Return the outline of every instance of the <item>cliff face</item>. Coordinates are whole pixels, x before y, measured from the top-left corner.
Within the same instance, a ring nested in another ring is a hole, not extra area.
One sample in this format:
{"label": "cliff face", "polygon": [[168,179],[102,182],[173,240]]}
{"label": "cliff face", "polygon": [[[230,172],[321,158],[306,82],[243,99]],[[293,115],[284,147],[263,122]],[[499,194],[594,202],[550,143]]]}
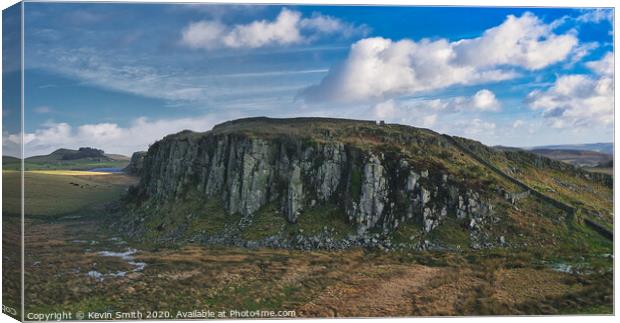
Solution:
{"label": "cliff face", "polygon": [[318,204],[333,203],[343,208],[349,222],[360,233],[373,229],[392,230],[407,221],[418,221],[428,233],[439,224],[451,212],[461,217],[479,217],[490,212],[490,208],[478,202],[479,195],[462,188],[445,172],[432,172],[411,166],[406,159],[396,154],[362,150],[354,146],[337,142],[309,142],[299,139],[265,139],[236,134],[223,134],[192,138],[188,137],[170,138],[154,146],[145,157],[141,188],[146,196],[157,201],[182,198],[189,190],[195,190],[206,199],[219,198],[229,214],[239,213],[244,216],[250,216],[269,203],[274,201],[279,206],[284,217],[291,223],[295,223],[305,210]]}
{"label": "cliff face", "polygon": [[131,155],[130,161],[128,165],[124,170],[127,174],[131,175],[140,176],[143,168],[144,157],[146,156],[146,152],[142,151],[138,152],[136,152]]}
{"label": "cliff face", "polygon": [[[478,247],[506,244],[505,235],[522,234],[509,232],[497,223],[514,221],[506,215],[523,212],[518,206],[521,199],[531,199],[530,194],[499,170],[504,163],[517,171],[517,164],[506,159],[493,168],[450,138],[427,130],[395,125],[379,125],[369,122],[327,119],[291,119],[279,120],[259,118],[225,123],[206,133],[183,132],[169,136],[151,146],[147,153],[134,155],[130,167],[140,178],[140,184],[130,192],[126,230],[135,236],[170,241],[196,240],[244,245],[251,240],[262,245],[284,246],[341,247],[382,243],[389,246],[395,240],[419,248],[427,247],[434,236],[450,240],[452,235],[463,237],[458,243]],[[558,223],[567,216],[561,208],[551,209],[537,206],[526,212],[527,217],[543,211]],[[495,160],[504,158],[502,154],[490,156]],[[336,228],[347,234],[333,233]],[[520,225],[522,219],[510,225]],[[531,202],[524,207],[532,208]]]}

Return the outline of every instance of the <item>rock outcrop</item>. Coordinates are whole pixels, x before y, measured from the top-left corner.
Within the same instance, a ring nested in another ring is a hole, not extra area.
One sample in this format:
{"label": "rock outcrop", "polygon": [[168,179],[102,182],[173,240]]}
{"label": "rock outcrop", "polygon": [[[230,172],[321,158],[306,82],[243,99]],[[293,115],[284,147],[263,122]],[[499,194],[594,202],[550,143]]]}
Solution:
{"label": "rock outcrop", "polygon": [[422,226],[426,232],[432,231],[451,213],[463,218],[468,217],[476,218],[490,211],[479,206],[484,204],[478,195],[467,191],[446,172],[413,167],[405,157],[393,152],[382,152],[336,141],[332,142],[311,141],[306,138],[284,137],[262,138],[240,133],[213,133],[201,135],[186,133],[168,137],[152,145],[147,154],[134,153],[130,167],[134,173],[141,174],[140,195],[149,200],[158,203],[181,198],[190,191],[195,191],[207,200],[214,198],[220,199],[228,214],[238,214],[250,216],[269,203],[277,203],[288,222],[294,223],[304,215],[304,210],[318,204],[333,203],[343,208],[350,224],[360,234],[373,230],[388,232],[407,222],[415,222]]}
{"label": "rock outcrop", "polygon": [[144,157],[146,156],[146,152],[142,151],[141,152],[137,152],[133,153],[131,157],[130,162],[126,168],[125,167],[124,172],[130,175],[139,176],[140,176],[143,166]]}
{"label": "rock outcrop", "polygon": [[[172,240],[182,239],[182,232],[189,231],[195,217],[193,210],[179,219],[166,220],[167,214],[159,211],[166,205],[173,205],[167,212],[190,200],[199,213],[215,200],[220,211],[237,224],[221,233],[201,230],[191,239],[240,245],[259,243],[240,237],[239,232],[253,223],[255,215],[267,209],[275,209],[284,223],[277,233],[260,240],[263,245],[282,247],[299,245],[307,247],[336,246],[341,247],[382,243],[402,227],[415,227],[420,233],[405,237],[416,241],[416,248],[429,248],[433,243],[424,239],[448,220],[470,236],[470,246],[475,248],[489,246],[500,241],[505,244],[505,230],[495,235],[491,228],[508,208],[517,208],[514,204],[531,195],[498,173],[499,171],[463,153],[462,147],[451,138],[423,129],[394,125],[376,125],[370,122],[332,119],[276,119],[257,118],[228,122],[204,133],[185,131],[165,138],[153,144],[146,153],[135,153],[127,171],[140,176],[140,184],[131,190],[129,199],[140,215],[133,217],[132,230],[143,234],[154,228]],[[321,221],[315,210],[328,206],[341,210],[338,221],[351,229],[346,238],[335,239],[326,223],[321,234],[310,237],[304,235],[301,225]],[[166,231],[170,225],[175,225],[174,234]],[[209,214],[203,212],[207,226]]]}

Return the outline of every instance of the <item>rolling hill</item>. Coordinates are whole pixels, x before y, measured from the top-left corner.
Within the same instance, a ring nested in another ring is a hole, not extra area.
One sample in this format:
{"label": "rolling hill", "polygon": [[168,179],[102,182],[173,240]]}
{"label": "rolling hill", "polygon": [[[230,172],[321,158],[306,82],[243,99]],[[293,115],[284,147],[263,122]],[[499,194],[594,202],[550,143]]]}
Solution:
{"label": "rolling hill", "polygon": [[568,150],[591,151],[609,155],[613,155],[613,143],[592,143],[588,144],[575,144],[557,145],[553,145],[539,146],[528,148],[534,150],[542,149],[561,150]]}
{"label": "rolling hill", "polygon": [[[69,170],[87,170],[95,168],[117,168],[121,169],[125,167],[129,164],[129,157],[116,154],[106,154],[104,151],[92,148],[83,147],[76,150],[70,149],[58,149],[47,155],[39,155],[26,158],[24,162],[26,170],[58,169]],[[3,170],[15,170],[19,169],[19,159],[8,156],[3,156]]]}
{"label": "rolling hill", "polygon": [[596,151],[584,150],[558,149],[546,149],[539,148],[530,150],[533,153],[547,157],[556,160],[562,161],[576,166],[587,167],[596,167],[596,166],[609,164],[613,159],[613,155]]}

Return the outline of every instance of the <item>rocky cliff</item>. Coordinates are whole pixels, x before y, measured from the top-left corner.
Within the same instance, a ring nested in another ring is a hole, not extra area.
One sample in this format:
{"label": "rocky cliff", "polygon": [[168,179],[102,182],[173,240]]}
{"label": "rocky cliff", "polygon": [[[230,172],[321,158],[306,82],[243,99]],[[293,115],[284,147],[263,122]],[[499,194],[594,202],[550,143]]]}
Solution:
{"label": "rocky cliff", "polygon": [[146,156],[146,152],[142,151],[138,152],[136,152],[131,155],[130,161],[126,168],[125,167],[124,172],[130,175],[139,176],[140,176],[143,168],[144,158]]}
{"label": "rocky cliff", "polygon": [[[332,229],[326,226],[312,238],[315,243],[336,246],[354,245],[356,241],[387,241],[390,246],[396,233],[412,231],[401,227],[418,229],[408,239],[417,247],[423,247],[430,242],[425,238],[447,221],[468,235],[468,243],[477,247],[505,242],[504,236],[496,235],[489,227],[498,222],[521,189],[484,169],[484,165],[464,155],[445,138],[431,131],[396,125],[378,125],[371,122],[331,119],[279,119],[255,118],[225,123],[206,133],[184,132],[169,136],[151,146],[147,153],[133,156],[133,172],[141,176],[140,185],[131,192],[131,231],[136,236],[153,234],[160,239],[174,240],[195,239],[206,241],[227,241],[242,244],[250,240],[271,241],[278,246],[298,243],[305,245],[303,226],[311,228],[323,219],[315,212],[328,206],[338,210],[334,220],[351,230],[336,243]],[[256,239],[242,238],[248,227],[266,216],[265,210],[273,210],[274,217],[271,221],[281,227],[265,226],[270,234]],[[190,205],[187,214],[179,215],[179,205]],[[220,228],[214,219],[227,224]]]}

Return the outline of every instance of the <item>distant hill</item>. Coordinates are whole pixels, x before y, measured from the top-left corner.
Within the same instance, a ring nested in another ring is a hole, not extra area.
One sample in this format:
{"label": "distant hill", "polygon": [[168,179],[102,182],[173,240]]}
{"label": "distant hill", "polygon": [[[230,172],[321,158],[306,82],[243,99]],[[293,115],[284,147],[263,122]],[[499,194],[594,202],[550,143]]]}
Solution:
{"label": "distant hill", "polygon": [[10,156],[2,156],[2,169],[15,169],[19,168],[20,160],[21,159]]}
{"label": "distant hill", "polygon": [[498,146],[493,146],[491,147],[497,150],[504,151],[520,151],[525,150],[524,148],[514,147],[509,146],[505,146],[497,145]]}
{"label": "distant hill", "polygon": [[613,159],[613,155],[594,151],[562,149],[534,149],[530,152],[553,159],[565,162],[578,166],[583,166],[592,167],[609,164]]}
{"label": "distant hill", "polygon": [[26,157],[26,161],[34,163],[39,163],[61,161],[68,161],[75,160],[86,159],[94,161],[100,161],[104,162],[108,161],[112,161],[113,159],[105,155],[104,151],[98,149],[87,147],[82,147],[77,150],[67,149],[62,148],[55,151],[47,155],[34,156],[27,158]]}
{"label": "distant hill", "polygon": [[522,150],[531,152],[535,154],[556,160],[562,161],[576,166],[585,167],[592,167],[605,166],[613,163],[613,143],[594,143],[592,144],[560,145],[553,145],[521,148],[517,147],[501,146],[494,146],[493,148],[503,151],[517,151]]}
{"label": "distant hill", "polygon": [[545,149],[560,150],[569,150],[590,151],[597,152],[605,154],[613,155],[613,143],[589,143],[591,144],[558,145],[536,146],[537,147],[526,148],[529,150]]}
{"label": "distant hill", "polygon": [[3,156],[2,158],[2,162],[5,163],[17,163],[21,160],[20,159],[15,157],[9,156]]}
{"label": "distant hill", "polygon": [[[94,168],[123,168],[127,166],[130,158],[126,156],[117,154],[106,154],[103,150],[87,147],[82,147],[76,150],[61,148],[47,155],[40,155],[29,157],[25,159],[25,166],[26,170],[44,169],[59,169],[86,170]],[[19,159],[8,156],[3,156],[3,169],[18,169],[19,165]]]}

